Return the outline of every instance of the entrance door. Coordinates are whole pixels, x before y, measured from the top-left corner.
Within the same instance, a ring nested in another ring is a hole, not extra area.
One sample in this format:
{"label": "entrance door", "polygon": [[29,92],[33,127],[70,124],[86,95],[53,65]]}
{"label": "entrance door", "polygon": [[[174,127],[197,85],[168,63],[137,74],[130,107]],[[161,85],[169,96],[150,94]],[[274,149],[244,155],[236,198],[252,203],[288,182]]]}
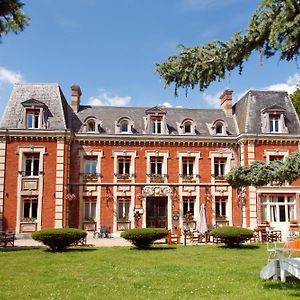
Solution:
{"label": "entrance door", "polygon": [[146,227],[149,228],[149,227],[154,228],[167,228],[167,197],[148,197],[146,201]]}

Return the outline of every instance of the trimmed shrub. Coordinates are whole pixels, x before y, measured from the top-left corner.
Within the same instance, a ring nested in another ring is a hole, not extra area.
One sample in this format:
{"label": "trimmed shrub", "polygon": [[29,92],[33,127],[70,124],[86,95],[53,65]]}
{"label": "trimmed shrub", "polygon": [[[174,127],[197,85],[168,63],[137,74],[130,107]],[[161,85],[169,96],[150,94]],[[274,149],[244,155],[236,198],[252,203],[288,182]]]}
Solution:
{"label": "trimmed shrub", "polygon": [[61,251],[75,243],[77,243],[82,239],[86,237],[87,233],[84,231],[79,229],[73,228],[63,228],[59,229],[48,229],[37,231],[31,234],[33,239],[41,242],[45,245],[49,247],[54,251]]}
{"label": "trimmed shrub", "polygon": [[237,247],[244,242],[250,239],[253,235],[253,231],[249,229],[232,226],[224,226],[226,227],[221,227],[213,229],[210,233],[210,236],[217,238],[227,246],[230,247]]}
{"label": "trimmed shrub", "polygon": [[163,238],[167,236],[168,232],[168,230],[167,229],[159,228],[134,228],[136,229],[131,229],[123,232],[121,233],[121,237],[127,240],[131,241],[131,243],[135,246],[140,249],[144,249],[149,247],[153,244],[155,240],[158,240]]}

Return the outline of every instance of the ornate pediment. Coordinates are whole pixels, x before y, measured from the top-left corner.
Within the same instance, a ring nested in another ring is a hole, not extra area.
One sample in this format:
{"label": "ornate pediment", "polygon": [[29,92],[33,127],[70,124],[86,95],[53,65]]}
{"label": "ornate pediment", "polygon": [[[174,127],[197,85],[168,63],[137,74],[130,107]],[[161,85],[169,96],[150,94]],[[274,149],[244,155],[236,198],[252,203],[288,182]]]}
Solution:
{"label": "ornate pediment", "polygon": [[46,105],[42,102],[33,98],[30,99],[25,101],[24,100],[21,104],[25,107],[29,107],[36,108],[45,107]]}
{"label": "ornate pediment", "polygon": [[165,114],[167,113],[166,110],[165,111],[162,107],[156,106],[155,106],[151,108],[146,110],[145,112],[148,116],[150,114],[157,115]]}

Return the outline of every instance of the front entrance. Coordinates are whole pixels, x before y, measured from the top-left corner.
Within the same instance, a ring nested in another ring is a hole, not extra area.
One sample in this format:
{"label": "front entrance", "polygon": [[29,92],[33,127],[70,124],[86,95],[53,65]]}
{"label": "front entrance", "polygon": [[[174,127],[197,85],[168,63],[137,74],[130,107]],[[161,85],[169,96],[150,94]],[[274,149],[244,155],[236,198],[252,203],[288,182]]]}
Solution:
{"label": "front entrance", "polygon": [[147,197],[146,202],[146,227],[149,228],[167,228],[167,208],[168,198],[166,197]]}

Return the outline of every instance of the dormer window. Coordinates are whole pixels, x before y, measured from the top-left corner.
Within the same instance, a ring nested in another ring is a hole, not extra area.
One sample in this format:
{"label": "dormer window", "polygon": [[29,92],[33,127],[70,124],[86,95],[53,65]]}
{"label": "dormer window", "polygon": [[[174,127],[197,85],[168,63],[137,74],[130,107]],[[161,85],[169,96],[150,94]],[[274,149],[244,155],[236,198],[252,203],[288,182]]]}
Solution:
{"label": "dormer window", "polygon": [[162,117],[160,116],[151,116],[150,121],[151,119],[151,133],[154,134],[161,134],[162,132]]}
{"label": "dormer window", "polygon": [[265,133],[288,133],[288,129],[285,123],[285,109],[282,107],[277,105],[273,105],[273,106],[265,108],[265,109],[261,111],[262,115],[262,132]]}
{"label": "dormer window", "polygon": [[27,110],[26,113],[26,127],[29,129],[38,129],[40,126],[40,111],[38,110]]}
{"label": "dormer window", "polygon": [[143,133],[150,134],[169,134],[166,122],[166,110],[161,107],[156,106],[154,107],[149,109],[145,111],[146,115],[147,115],[144,119],[144,128]]}
{"label": "dormer window", "polygon": [[35,99],[30,99],[23,102],[22,103],[23,108],[23,112],[18,124],[18,128],[36,129],[47,128],[48,126],[47,120],[50,113],[46,105],[42,102]]}
{"label": "dormer window", "polygon": [[217,120],[213,123],[212,128],[212,134],[215,135],[224,135],[228,134],[226,132],[226,126],[224,121],[222,120]]}
{"label": "dormer window", "polygon": [[187,133],[185,134],[190,133],[192,132],[192,125],[190,121],[186,121],[184,124],[184,133]]}
{"label": "dormer window", "polygon": [[115,121],[115,133],[128,134],[133,132],[134,123],[133,122],[130,118],[126,117],[123,117],[117,121]]}
{"label": "dormer window", "polygon": [[180,135],[185,134],[190,135],[194,135],[196,131],[195,129],[196,125],[194,121],[191,119],[185,119],[181,122],[176,122],[177,126],[177,130]]}
{"label": "dormer window", "polygon": [[90,132],[95,132],[96,130],[95,120],[89,120],[87,123],[87,131]]}

